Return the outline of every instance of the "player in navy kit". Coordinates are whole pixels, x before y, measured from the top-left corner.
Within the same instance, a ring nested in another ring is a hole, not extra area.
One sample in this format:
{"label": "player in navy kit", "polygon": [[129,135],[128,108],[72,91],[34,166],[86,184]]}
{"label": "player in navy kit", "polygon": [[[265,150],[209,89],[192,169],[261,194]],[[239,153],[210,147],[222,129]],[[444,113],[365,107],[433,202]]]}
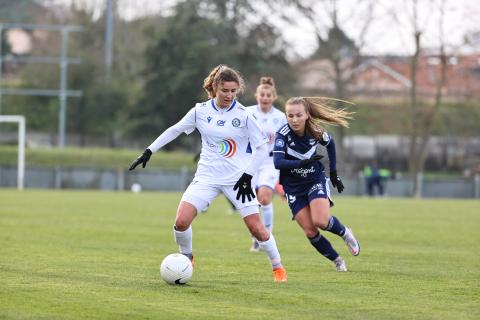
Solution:
{"label": "player in navy kit", "polygon": [[275,282],[287,282],[287,273],[281,262],[281,258],[273,234],[263,226],[259,212],[259,205],[252,188],[251,182],[258,163],[268,156],[267,139],[255,119],[236,99],[236,94],[243,89],[243,80],[237,71],[229,67],[221,65],[213,69],[204,82],[204,88],[210,99],[195,105],[180,121],[163,132],[132,164],[129,170],[134,170],[140,163],[144,168],[152,154],[177,137],[183,132],[190,135],[196,128],[201,135],[202,148],[195,176],[183,195],[178,207],[173,233],[181,253],[189,257],[193,264],[192,241],[192,223],[198,213],[206,208],[221,191],[235,205],[249,231],[257,240],[271,262]]}
{"label": "player in navy kit", "polygon": [[323,156],[317,154],[317,145],[326,147],[329,159],[330,181],[340,194],[345,187],[337,174],[335,144],[333,138],[323,129],[322,124],[342,125],[347,128],[351,113],[342,109],[334,109],[326,104],[326,98],[306,97],[290,98],[286,103],[285,108],[288,123],[277,131],[274,149],[274,163],[276,168],[280,170],[280,182],[283,186],[290,209],[296,221],[317,251],[333,262],[338,271],[347,271],[344,259],[337,253],[329,241],[320,233],[319,229],[330,232],[342,237],[347,245],[352,255],[357,256],[360,252],[360,246],[350,228],[344,226],[338,218],[329,214],[329,208],[333,205],[325,169],[320,161]]}

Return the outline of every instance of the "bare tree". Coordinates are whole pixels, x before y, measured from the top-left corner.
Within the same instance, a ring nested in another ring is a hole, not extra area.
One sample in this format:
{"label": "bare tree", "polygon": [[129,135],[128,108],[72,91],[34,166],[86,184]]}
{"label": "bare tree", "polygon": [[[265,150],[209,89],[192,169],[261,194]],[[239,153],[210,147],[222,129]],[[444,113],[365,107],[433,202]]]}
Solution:
{"label": "bare tree", "polygon": [[439,59],[438,71],[438,75],[435,79],[435,91],[434,98],[419,99],[418,75],[420,59],[422,58],[422,41],[429,18],[433,16],[431,11],[424,26],[420,26],[419,11],[419,5],[418,0],[411,0],[411,7],[412,13],[411,17],[412,31],[411,38],[414,44],[414,51],[410,58],[410,77],[411,83],[410,92],[410,96],[409,153],[409,172],[414,181],[413,196],[417,197],[421,197],[421,185],[417,176],[424,168],[428,144],[439,108],[441,104],[446,84],[447,56],[445,50],[445,38],[444,33],[446,0],[440,0],[436,3],[432,2],[432,10],[438,10],[438,19],[437,23],[439,38],[438,61]]}
{"label": "bare tree", "polygon": [[[282,18],[290,23],[295,24],[299,20],[298,16],[307,20],[314,32],[318,48],[312,59],[318,58],[325,59],[330,65],[330,71],[326,71],[326,76],[329,81],[334,84],[334,97],[344,100],[350,99],[347,87],[354,77],[354,70],[362,63],[362,52],[366,44],[366,36],[375,17],[375,0],[360,0],[346,10],[345,6],[339,7],[340,0],[319,1],[315,0],[291,0],[283,2],[296,10],[296,14],[284,14]],[[343,162],[344,154],[344,144],[345,128],[338,128],[339,161]],[[347,30],[353,30],[349,24],[355,23],[355,31],[347,34]]]}

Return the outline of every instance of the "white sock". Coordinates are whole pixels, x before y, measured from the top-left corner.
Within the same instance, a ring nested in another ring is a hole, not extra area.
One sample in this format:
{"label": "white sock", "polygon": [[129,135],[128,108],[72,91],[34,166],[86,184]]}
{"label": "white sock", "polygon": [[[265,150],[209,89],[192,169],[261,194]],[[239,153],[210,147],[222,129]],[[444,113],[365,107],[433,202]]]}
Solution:
{"label": "white sock", "polygon": [[175,241],[179,245],[179,249],[180,253],[185,254],[192,254],[192,226],[190,225],[188,229],[184,231],[179,231],[175,229],[175,225],[173,229]]}
{"label": "white sock", "polygon": [[[267,205],[261,205],[261,214],[264,225],[269,232],[271,233],[273,229],[273,204],[271,203]],[[253,237],[251,238],[257,242],[259,242]]]}
{"label": "white sock", "polygon": [[277,247],[275,239],[272,233],[270,236],[268,240],[263,242],[257,240],[259,244],[261,249],[267,254],[269,259],[270,259],[272,266],[273,269],[276,269],[282,266],[280,254]]}
{"label": "white sock", "polygon": [[271,203],[267,205],[262,205],[261,208],[262,216],[265,227],[271,232],[272,232],[273,228],[274,213],[273,208],[273,204]]}

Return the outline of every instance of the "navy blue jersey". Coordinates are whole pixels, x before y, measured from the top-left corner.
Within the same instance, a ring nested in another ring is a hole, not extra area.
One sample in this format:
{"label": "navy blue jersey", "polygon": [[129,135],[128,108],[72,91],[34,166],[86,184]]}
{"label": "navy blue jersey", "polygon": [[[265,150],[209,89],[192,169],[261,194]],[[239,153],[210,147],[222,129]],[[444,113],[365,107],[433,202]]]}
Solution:
{"label": "navy blue jersey", "polygon": [[309,159],[317,153],[317,146],[321,145],[327,148],[330,167],[330,171],[336,170],[336,157],[334,139],[325,131],[320,140],[315,139],[307,134],[300,136],[296,135],[287,123],[277,131],[275,141],[273,154],[275,167],[280,170],[280,182],[287,194],[300,194],[307,193],[310,187],[325,178],[325,169],[321,162],[317,161],[303,166],[300,164],[301,160]]}

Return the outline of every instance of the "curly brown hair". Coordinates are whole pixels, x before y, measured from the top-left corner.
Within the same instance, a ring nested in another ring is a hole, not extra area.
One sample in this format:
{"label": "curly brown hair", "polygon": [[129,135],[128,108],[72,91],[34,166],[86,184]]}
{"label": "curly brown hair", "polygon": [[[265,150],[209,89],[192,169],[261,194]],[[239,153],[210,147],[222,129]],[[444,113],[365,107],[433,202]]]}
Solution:
{"label": "curly brown hair", "polygon": [[213,69],[210,73],[204,80],[203,88],[205,89],[209,98],[214,98],[216,95],[216,90],[221,82],[230,81],[236,82],[239,86],[239,93],[244,90],[244,81],[240,73],[236,70],[226,65],[219,65]]}

